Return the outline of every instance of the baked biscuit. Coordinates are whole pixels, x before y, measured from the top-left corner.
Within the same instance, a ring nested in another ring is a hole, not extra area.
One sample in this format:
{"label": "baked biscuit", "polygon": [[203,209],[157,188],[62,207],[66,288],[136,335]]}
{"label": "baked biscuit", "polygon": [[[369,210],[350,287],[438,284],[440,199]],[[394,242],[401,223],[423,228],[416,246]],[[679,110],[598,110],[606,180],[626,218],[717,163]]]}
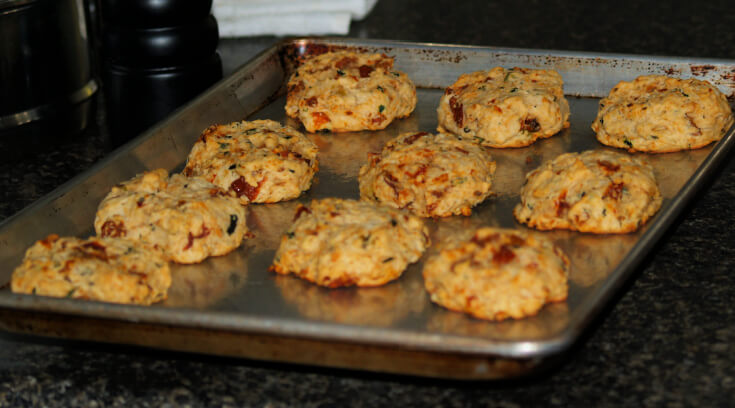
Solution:
{"label": "baked biscuit", "polygon": [[203,179],[175,174],[170,177],[164,169],[144,173],[113,188],[99,205],[94,223],[96,233],[103,237],[123,237],[144,242],[159,248],[172,260],[179,263],[197,263],[208,257],[226,254],[239,246],[247,233],[245,208],[234,198],[229,196],[221,189]]}
{"label": "baked biscuit", "polygon": [[293,199],[310,188],[314,174],[318,171],[317,146],[303,134],[292,128],[270,120],[236,122],[226,125],[214,125],[205,130],[193,147],[187,159],[187,163],[183,173],[188,176],[199,176],[222,188],[230,194],[239,198],[242,204],[255,203],[271,203]]}
{"label": "baked biscuit", "polygon": [[428,259],[423,270],[425,285],[432,301],[451,310],[467,313],[478,318],[500,321],[510,317],[517,319],[536,314],[545,303],[566,300],[568,288],[569,261],[563,253],[548,240],[520,231],[485,227],[477,230],[469,240],[460,240],[442,250],[439,254]]}
{"label": "baked biscuit", "polygon": [[528,173],[520,194],[521,201],[514,209],[515,219],[540,230],[565,229],[596,233],[625,233],[634,231],[656,213],[662,203],[662,198],[651,167],[640,158],[620,153],[601,150],[563,154]]}
{"label": "baked biscuit", "polygon": [[441,99],[437,110],[438,118],[438,131],[451,133],[472,139],[484,146],[499,148],[528,146],[538,139],[550,137],[569,125],[569,105],[563,94],[563,82],[561,77],[556,71],[515,68],[507,70],[500,66],[487,71],[480,71],[461,75],[456,82],[447,88]]}
{"label": "baked biscuit", "polygon": [[55,234],[37,242],[26,251],[22,264],[15,269],[11,278],[11,290],[16,293],[33,294],[46,296],[74,298],[119,303],[142,304],[146,305],[166,299],[171,280],[169,266],[164,256],[158,251],[125,238],[104,238],[92,237],[84,240],[73,237],[60,237]]}
{"label": "baked biscuit", "polygon": [[407,209],[422,217],[442,217],[457,214],[470,215],[472,207],[486,199],[491,193],[491,187],[496,165],[489,153],[478,145],[463,137],[442,133],[435,135],[424,132],[403,134],[387,142],[380,154],[368,153],[368,162],[360,170],[358,178],[361,198],[397,208]]}
{"label": "baked biscuit", "polygon": [[653,75],[639,77],[630,82],[622,81],[611,90],[608,96],[600,100],[598,114],[592,125],[598,141],[609,146],[626,149],[631,152],[639,151],[658,153],[700,148],[722,138],[733,122],[731,109],[725,96],[716,88],[708,82],[695,79],[681,79]]}
{"label": "baked biscuit", "polygon": [[399,277],[409,263],[416,262],[429,244],[428,231],[421,219],[405,212],[360,201],[328,198],[312,201],[310,207],[300,206],[296,211],[293,224],[283,237],[270,270],[282,274],[292,273],[304,279],[326,287],[357,286],[379,286]]}
{"label": "baked biscuit", "polygon": [[308,132],[326,131],[341,132],[384,129],[395,119],[409,116],[414,109],[417,101],[415,86],[405,73],[393,69],[394,59],[383,54],[367,54],[344,51],[326,53],[309,59],[297,68],[289,80],[286,107],[287,115],[301,121]]}

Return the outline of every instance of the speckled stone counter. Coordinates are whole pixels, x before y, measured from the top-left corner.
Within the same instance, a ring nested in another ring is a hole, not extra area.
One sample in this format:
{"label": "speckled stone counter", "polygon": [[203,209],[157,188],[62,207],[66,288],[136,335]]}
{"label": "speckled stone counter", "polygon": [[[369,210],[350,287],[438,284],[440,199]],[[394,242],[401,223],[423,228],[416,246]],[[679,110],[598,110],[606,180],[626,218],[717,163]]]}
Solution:
{"label": "speckled stone counter", "polygon": [[[0,333],[0,406],[321,406],[492,406],[509,407],[532,406],[732,406],[735,393],[735,266],[735,164],[728,162],[698,196],[596,322],[552,370],[534,377],[513,381],[464,383],[292,366],[116,346],[54,340]],[[351,37],[515,47],[726,58],[735,58],[735,10],[729,1],[689,2],[675,5],[659,2],[526,1],[522,2],[380,0],[374,12],[363,21],[352,25]],[[0,163],[0,217],[6,218],[93,164],[113,148],[104,124],[104,102],[99,100],[94,123],[82,134],[60,139]],[[278,39],[265,37],[220,42],[226,73]]]}

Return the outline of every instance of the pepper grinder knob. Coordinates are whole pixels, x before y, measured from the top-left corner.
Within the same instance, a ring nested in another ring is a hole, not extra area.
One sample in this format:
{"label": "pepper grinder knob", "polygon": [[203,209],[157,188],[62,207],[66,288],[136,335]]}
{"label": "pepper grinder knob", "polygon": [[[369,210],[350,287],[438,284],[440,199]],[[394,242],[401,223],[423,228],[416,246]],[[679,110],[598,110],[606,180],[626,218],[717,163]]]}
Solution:
{"label": "pepper grinder knob", "polygon": [[216,50],[219,38],[217,22],[210,13],[212,0],[100,0],[103,71],[103,85],[109,129],[113,143],[120,144],[143,132],[222,78],[222,62]]}

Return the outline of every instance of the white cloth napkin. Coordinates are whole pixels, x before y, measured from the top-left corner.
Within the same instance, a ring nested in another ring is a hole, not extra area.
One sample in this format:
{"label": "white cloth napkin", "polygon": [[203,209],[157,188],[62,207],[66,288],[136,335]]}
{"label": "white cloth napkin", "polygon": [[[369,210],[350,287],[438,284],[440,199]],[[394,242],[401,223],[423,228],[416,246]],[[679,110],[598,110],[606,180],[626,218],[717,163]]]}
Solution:
{"label": "white cloth napkin", "polygon": [[261,35],[309,35],[342,34],[348,33],[351,20],[359,20],[365,17],[374,6],[377,0],[213,0],[212,12],[218,22],[220,37],[239,37]]}

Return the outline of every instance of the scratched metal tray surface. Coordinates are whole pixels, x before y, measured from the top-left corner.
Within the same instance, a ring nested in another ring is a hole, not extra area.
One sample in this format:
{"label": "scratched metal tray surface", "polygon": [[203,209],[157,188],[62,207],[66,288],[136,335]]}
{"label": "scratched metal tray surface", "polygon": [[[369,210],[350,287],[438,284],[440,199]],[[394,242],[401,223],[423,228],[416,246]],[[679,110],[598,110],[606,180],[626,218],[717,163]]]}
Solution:
{"label": "scratched metal tray surface", "polygon": [[564,231],[544,233],[568,254],[572,264],[567,301],[546,306],[536,317],[495,323],[477,320],[432,304],[424,289],[421,271],[425,258],[408,268],[400,279],[379,288],[327,290],[290,276],[277,276],[267,271],[283,232],[289,227],[297,204],[332,196],[358,198],[357,171],[366,160],[366,152],[378,152],[384,142],[401,132],[418,131],[436,132],[436,107],[442,93],[460,74],[499,66],[555,69],[563,76],[571,108],[570,129],[522,149],[490,149],[497,162],[495,195],[474,209],[471,216],[429,220],[434,251],[445,238],[486,225],[525,229],[511,217],[525,173],[564,152],[602,149],[590,128],[600,97],[621,80],[629,80],[644,74],[663,74],[707,79],[732,98],[734,88],[735,61],[458,46],[371,40],[306,38],[286,40],[259,55],[156,127],[121,148],[90,169],[0,225],[0,283],[6,283],[29,245],[51,233],[84,237],[93,234],[92,224],[96,207],[112,186],[143,171],[158,168],[179,171],[200,132],[213,123],[269,118],[299,127],[284,115],[285,83],[296,61],[304,55],[342,48],[393,55],[397,68],[407,73],[417,85],[418,103],[415,113],[382,131],[309,135],[320,148],[320,169],[313,187],[297,200],[275,204],[249,206],[248,225],[255,236],[229,255],[210,259],[198,265],[173,266],[173,283],[167,301],[148,307],[12,294],[7,288],[0,292],[0,324],[8,330],[193,351],[350,368],[460,378],[501,378],[528,373],[570,347],[647,254],[733,145],[733,130],[719,143],[695,151],[645,156],[656,170],[665,203],[657,215],[636,233],[622,235],[591,235]]}

